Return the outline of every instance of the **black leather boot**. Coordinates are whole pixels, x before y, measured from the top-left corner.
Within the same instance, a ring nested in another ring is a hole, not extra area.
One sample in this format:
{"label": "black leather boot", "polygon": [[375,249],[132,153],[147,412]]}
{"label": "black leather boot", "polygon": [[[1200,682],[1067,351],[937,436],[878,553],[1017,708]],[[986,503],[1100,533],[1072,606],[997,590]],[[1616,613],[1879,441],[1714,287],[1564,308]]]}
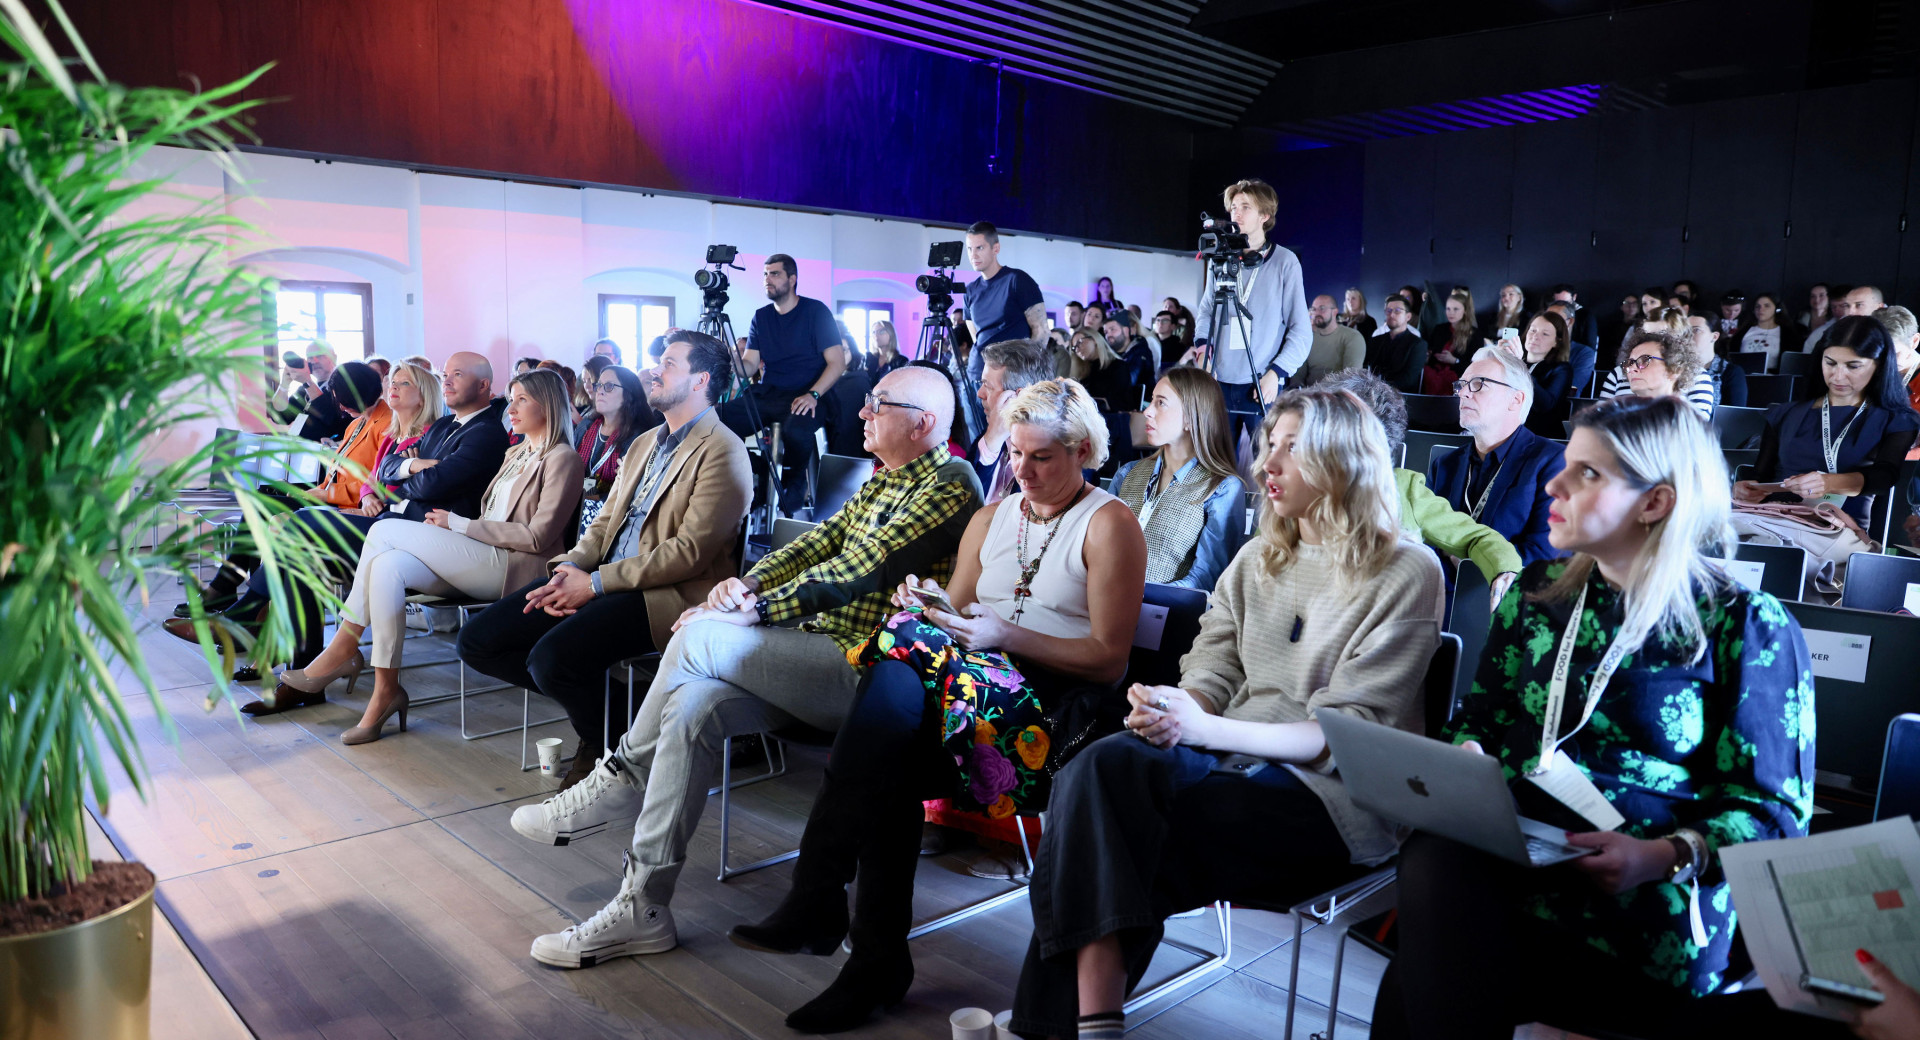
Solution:
{"label": "black leather boot", "polygon": [[787,1016],[786,1025],[801,1033],[835,1033],[855,1029],[866,1023],[875,1010],[901,1002],[915,975],[907,938],[912,918],[912,899],[922,818],[921,802],[902,799],[897,793],[875,802],[876,811],[867,821],[868,837],[860,849],[851,933],[853,952],[834,983],[812,1001]]}
{"label": "black leather boot", "polygon": [[873,799],[868,786],[837,781],[830,766],[826,781],[812,809],[802,838],[789,892],[771,915],[759,923],[734,926],[727,935],[735,944],[753,950],[783,954],[805,953],[823,956],[833,953],[848,933],[849,919],[845,887],[853,878]]}

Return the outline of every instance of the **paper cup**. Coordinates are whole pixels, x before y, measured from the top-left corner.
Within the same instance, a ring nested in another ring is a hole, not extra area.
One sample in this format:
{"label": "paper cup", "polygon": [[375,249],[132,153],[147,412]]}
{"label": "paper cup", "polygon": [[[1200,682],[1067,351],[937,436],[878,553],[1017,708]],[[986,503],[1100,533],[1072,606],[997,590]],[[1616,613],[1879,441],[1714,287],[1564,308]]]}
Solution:
{"label": "paper cup", "polygon": [[995,1040],[1019,1040],[1008,1028],[1012,1015],[1011,1009],[1001,1012],[994,1016],[993,1020]]}
{"label": "paper cup", "polygon": [[994,1023],[992,1013],[983,1009],[970,1007],[958,1010],[950,1016],[953,1040],[994,1040]]}
{"label": "paper cup", "polygon": [[543,777],[555,777],[558,772],[562,742],[561,738],[543,738],[535,742],[540,772]]}

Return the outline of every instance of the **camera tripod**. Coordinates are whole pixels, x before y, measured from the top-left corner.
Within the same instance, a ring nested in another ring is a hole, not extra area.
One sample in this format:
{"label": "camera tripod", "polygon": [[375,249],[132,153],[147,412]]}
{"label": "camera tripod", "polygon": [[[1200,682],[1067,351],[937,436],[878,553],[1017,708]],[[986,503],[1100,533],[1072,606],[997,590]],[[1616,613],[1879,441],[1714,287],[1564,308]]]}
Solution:
{"label": "camera tripod", "polygon": [[727,299],[725,292],[709,290],[695,331],[714,337],[722,344],[730,363],[729,386],[718,399],[718,404],[742,398],[750,422],[755,431],[754,440],[759,441],[769,468],[761,530],[770,531],[777,506],[780,465],[780,432],[777,424],[770,428],[765,428],[730,320],[724,309]]}
{"label": "camera tripod", "polygon": [[1209,278],[1213,283],[1208,326],[1211,343],[1200,367],[1210,374],[1215,374],[1217,355],[1221,349],[1230,349],[1233,342],[1232,332],[1237,332],[1244,349],[1250,344],[1251,313],[1239,298],[1237,281],[1242,262],[1238,257],[1209,257]]}
{"label": "camera tripod", "polygon": [[[969,373],[969,364],[961,359],[953,348],[952,339],[953,326],[949,314],[952,304],[951,297],[943,299],[929,298],[929,310],[923,321],[917,343],[915,357],[939,364],[950,376],[960,396],[961,413],[955,419],[964,423],[967,431],[966,443],[970,444],[984,433],[982,417],[976,415],[977,388]],[[974,344],[974,350],[980,349],[980,344]]]}

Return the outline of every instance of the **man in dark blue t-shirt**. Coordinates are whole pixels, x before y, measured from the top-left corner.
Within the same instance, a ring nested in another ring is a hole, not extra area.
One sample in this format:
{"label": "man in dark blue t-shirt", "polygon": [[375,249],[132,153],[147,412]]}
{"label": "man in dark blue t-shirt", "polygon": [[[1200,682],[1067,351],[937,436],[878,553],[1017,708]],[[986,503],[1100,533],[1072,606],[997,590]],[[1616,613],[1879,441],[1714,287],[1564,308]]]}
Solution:
{"label": "man in dark blue t-shirt", "polygon": [[797,295],[797,264],[787,254],[773,254],[764,265],[764,282],[769,303],[756,312],[742,347],[746,373],[760,378],[752,387],[752,398],[758,410],[759,426],[755,425],[746,398],[740,396],[718,406],[718,418],[744,440],[776,421],[781,424],[782,457],[787,469],[781,480],[781,508],[789,514],[805,503],[808,471],[817,453],[814,433],[822,425],[822,397],[846,369],[846,356],[834,315],[822,301]]}
{"label": "man in dark blue t-shirt", "polygon": [[[999,259],[1000,246],[997,228],[992,224],[981,220],[969,228],[965,239],[969,262],[981,277],[965,287],[965,319],[977,347],[1013,339],[1043,339],[1046,334],[1046,310],[1043,296],[1036,282],[1022,270],[1001,266]],[[984,361],[983,351],[976,349],[969,360],[968,371],[976,386],[981,378]]]}

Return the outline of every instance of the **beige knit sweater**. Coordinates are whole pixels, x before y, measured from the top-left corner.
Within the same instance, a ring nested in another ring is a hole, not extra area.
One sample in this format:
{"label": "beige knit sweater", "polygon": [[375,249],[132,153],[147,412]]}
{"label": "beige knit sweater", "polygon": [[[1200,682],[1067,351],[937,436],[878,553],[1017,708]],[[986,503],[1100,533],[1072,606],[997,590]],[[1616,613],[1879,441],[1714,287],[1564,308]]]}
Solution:
{"label": "beige knit sweater", "polygon": [[[1293,563],[1278,576],[1267,576],[1260,563],[1258,538],[1237,555],[1218,581],[1191,651],[1181,659],[1182,685],[1228,718],[1261,723],[1300,722],[1329,709],[1414,732],[1423,732],[1422,684],[1438,641],[1445,600],[1442,573],[1433,552],[1418,543],[1402,540],[1384,570],[1363,585],[1348,588],[1337,581],[1331,559],[1322,547],[1301,545]],[[1323,771],[1286,765],[1323,801],[1357,864],[1376,865],[1396,852],[1401,834],[1387,823],[1355,807],[1330,762]],[[1289,639],[1296,615],[1305,622],[1298,643]]]}

